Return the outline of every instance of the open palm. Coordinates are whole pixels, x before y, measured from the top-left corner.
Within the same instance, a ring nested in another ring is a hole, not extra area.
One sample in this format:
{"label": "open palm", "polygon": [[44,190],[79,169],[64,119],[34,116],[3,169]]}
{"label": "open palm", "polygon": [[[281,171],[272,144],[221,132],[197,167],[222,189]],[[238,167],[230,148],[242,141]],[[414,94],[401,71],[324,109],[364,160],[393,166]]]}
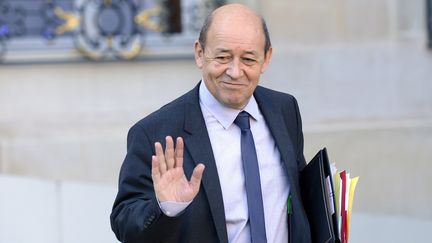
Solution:
{"label": "open palm", "polygon": [[173,138],[167,135],[166,140],[166,147],[164,153],[162,146],[159,142],[155,142],[155,147],[156,155],[152,155],[152,177],[156,196],[160,202],[170,201],[173,202],[191,202],[197,194],[199,190],[200,185],[204,169],[204,165],[202,164],[197,165],[194,170],[190,181],[188,181],[185,175],[183,167],[183,157],[184,145],[182,137],[177,138],[175,148]]}

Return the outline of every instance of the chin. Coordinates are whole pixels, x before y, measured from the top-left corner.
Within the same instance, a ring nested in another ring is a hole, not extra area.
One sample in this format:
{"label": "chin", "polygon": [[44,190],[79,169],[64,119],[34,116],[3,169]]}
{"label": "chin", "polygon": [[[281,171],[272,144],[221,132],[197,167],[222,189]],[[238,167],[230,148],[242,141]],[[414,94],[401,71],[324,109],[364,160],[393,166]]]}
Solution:
{"label": "chin", "polygon": [[237,109],[241,109],[246,105],[242,103],[244,102],[229,100],[226,103],[225,101],[225,105],[231,108]]}

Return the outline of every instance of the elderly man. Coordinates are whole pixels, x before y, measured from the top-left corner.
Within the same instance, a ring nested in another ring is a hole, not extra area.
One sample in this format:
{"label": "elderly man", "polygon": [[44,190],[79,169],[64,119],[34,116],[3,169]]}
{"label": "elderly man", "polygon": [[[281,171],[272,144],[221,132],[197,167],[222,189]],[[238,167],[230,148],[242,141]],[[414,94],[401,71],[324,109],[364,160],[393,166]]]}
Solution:
{"label": "elderly man", "polygon": [[127,155],[121,168],[118,193],[111,216],[111,225],[118,239],[124,243],[161,242],[209,243],[213,242],[248,243],[311,242],[309,224],[300,200],[299,172],[305,165],[301,120],[296,99],[292,96],[258,86],[260,76],[268,67],[272,54],[272,49],[266,25],[262,17],[250,9],[240,4],[229,4],[216,9],[205,21],[198,40],[194,45],[196,65],[202,70],[202,80],[194,89],[138,122],[129,130]]}

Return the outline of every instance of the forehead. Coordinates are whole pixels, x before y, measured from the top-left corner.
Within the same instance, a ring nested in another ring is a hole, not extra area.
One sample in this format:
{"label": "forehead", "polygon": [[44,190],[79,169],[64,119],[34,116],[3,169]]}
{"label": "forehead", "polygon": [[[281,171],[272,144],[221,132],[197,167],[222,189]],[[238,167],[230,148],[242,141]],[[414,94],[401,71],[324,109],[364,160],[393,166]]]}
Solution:
{"label": "forehead", "polygon": [[264,52],[265,39],[263,31],[262,22],[260,17],[256,15],[240,13],[231,13],[225,14],[221,13],[214,16],[213,20],[208,32],[206,46],[213,49],[234,50],[234,49],[244,51],[262,53]]}

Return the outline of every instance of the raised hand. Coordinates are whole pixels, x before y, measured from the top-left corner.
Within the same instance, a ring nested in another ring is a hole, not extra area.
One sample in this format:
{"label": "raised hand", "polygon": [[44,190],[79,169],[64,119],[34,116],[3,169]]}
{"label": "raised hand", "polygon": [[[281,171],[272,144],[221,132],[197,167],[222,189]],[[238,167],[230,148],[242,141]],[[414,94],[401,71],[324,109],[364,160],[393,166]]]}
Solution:
{"label": "raised hand", "polygon": [[190,181],[188,181],[185,175],[183,167],[183,157],[184,145],[182,137],[177,138],[175,148],[174,146],[174,142],[171,136],[166,136],[166,147],[164,153],[162,146],[159,142],[155,142],[155,147],[156,155],[152,155],[152,177],[156,196],[160,202],[170,201],[175,202],[187,202],[192,201],[197,194],[199,190],[200,185],[204,169],[204,165],[200,164],[195,167]]}

